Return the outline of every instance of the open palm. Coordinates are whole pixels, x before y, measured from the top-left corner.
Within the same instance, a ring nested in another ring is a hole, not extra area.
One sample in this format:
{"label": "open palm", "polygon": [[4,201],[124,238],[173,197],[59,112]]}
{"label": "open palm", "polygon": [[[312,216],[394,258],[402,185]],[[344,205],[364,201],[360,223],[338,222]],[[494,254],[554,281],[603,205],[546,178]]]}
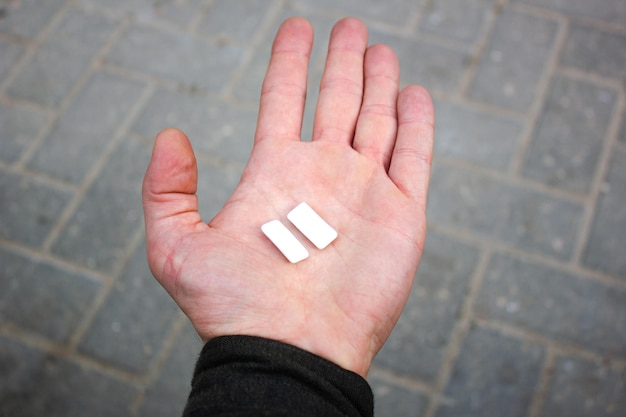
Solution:
{"label": "open palm", "polygon": [[[283,341],[320,355],[352,371],[365,375],[373,358],[390,333],[406,302],[425,239],[425,210],[433,137],[433,109],[428,93],[413,85],[398,93],[399,70],[396,57],[388,47],[378,45],[367,48],[367,31],[356,19],[343,19],[333,30],[315,118],[312,142],[301,142],[300,133],[306,90],[307,68],[312,41],[311,25],[303,19],[291,18],[282,25],[276,37],[262,95],[254,147],[238,187],[218,215],[207,224],[202,221],[197,208],[197,169],[191,145],[183,133],[169,128],[158,135],[143,190],[149,263],[154,275],[186,313],[203,340],[222,335],[252,335]],[[277,219],[287,224],[286,213],[305,200],[338,232],[338,237],[327,249],[319,250],[300,238],[312,255],[304,261],[291,265],[261,232],[261,224]]]}

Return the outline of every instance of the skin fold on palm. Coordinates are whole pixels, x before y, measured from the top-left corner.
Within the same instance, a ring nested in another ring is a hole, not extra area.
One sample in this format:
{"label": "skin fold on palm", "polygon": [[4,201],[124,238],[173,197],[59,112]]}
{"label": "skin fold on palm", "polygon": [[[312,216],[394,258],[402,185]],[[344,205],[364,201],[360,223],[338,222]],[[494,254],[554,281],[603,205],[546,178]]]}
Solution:
{"label": "skin fold on palm", "polygon": [[[144,182],[143,196],[146,225],[148,261],[154,275],[185,312],[204,341],[220,335],[246,335],[266,337],[295,345],[365,376],[374,357],[390,333],[406,302],[425,241],[425,209],[433,140],[433,110],[430,98],[424,89],[412,85],[398,92],[399,68],[394,52],[382,45],[367,47],[367,31],[362,23],[354,19],[340,20],[333,30],[315,118],[312,142],[299,140],[306,90],[307,67],[313,36],[310,24],[303,19],[293,18],[284,22],[277,34],[263,87],[254,147],[239,184],[221,211],[207,225],[198,214],[196,161],[190,143],[182,132],[169,128],[158,135]],[[312,256],[297,264],[290,264],[261,232],[261,224],[277,218],[287,224],[286,213],[305,200],[340,234],[325,250],[318,250],[301,237]]]}

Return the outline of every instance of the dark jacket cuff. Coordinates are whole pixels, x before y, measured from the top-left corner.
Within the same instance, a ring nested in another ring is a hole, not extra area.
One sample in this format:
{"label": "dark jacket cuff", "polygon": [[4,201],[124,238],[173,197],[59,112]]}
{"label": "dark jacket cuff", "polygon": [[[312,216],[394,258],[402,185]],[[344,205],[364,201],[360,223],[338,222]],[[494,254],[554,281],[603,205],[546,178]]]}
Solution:
{"label": "dark jacket cuff", "polygon": [[329,361],[291,345],[268,339],[246,336],[226,336],[210,340],[204,347],[196,366],[190,395],[183,417],[226,416],[340,416],[368,417],[373,416],[373,394],[367,382],[358,374],[348,371]]}

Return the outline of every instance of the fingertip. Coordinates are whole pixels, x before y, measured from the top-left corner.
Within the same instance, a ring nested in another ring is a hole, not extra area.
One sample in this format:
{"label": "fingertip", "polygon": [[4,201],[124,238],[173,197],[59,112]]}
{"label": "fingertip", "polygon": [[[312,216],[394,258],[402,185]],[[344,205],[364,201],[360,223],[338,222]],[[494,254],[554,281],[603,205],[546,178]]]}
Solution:
{"label": "fingertip", "polygon": [[417,123],[430,125],[434,126],[434,106],[429,92],[424,87],[417,85],[408,85],[400,93],[398,99],[399,123]]}
{"label": "fingertip", "polygon": [[298,50],[303,51],[310,51],[313,37],[313,26],[308,20],[302,17],[295,16],[286,19],[279,27],[275,41],[273,45],[273,52],[284,52],[283,49],[287,49],[290,51]]}
{"label": "fingertip", "polygon": [[190,141],[182,131],[172,128],[166,128],[158,133],[154,143],[151,160],[147,169],[144,181],[144,191],[154,195],[171,192],[196,193],[197,165],[195,157]]}
{"label": "fingertip", "polygon": [[346,31],[367,37],[368,30],[366,25],[362,21],[357,18],[353,17],[345,17],[337,22],[334,26],[332,30],[332,34],[335,34],[339,31]]}

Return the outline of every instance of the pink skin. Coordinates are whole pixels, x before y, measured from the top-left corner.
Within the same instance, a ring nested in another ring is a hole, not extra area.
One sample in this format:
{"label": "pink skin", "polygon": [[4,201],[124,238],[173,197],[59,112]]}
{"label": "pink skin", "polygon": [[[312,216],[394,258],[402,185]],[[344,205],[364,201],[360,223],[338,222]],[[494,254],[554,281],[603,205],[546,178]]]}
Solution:
{"label": "pink skin", "polygon": [[[326,358],[344,368],[366,377],[371,362],[393,329],[406,302],[423,248],[426,228],[425,209],[433,146],[434,115],[431,100],[424,88],[410,85],[398,93],[399,67],[394,51],[383,45],[367,46],[367,29],[358,19],[342,19],[333,30],[315,118],[312,142],[301,142],[300,133],[306,90],[307,68],[313,37],[311,25],[302,18],[291,18],[284,22],[276,36],[262,94],[254,146],[238,187],[219,213],[207,224],[201,219],[197,204],[197,171],[194,153],[184,133],[170,128],[158,134],[143,186],[148,261],[154,275],[187,315],[204,341],[220,335],[244,335],[259,336],[286,342]],[[304,240],[312,256],[297,264],[290,264],[261,232],[260,225],[274,219],[284,219],[287,212],[303,201],[307,202],[340,233],[332,244],[321,252]]]}

